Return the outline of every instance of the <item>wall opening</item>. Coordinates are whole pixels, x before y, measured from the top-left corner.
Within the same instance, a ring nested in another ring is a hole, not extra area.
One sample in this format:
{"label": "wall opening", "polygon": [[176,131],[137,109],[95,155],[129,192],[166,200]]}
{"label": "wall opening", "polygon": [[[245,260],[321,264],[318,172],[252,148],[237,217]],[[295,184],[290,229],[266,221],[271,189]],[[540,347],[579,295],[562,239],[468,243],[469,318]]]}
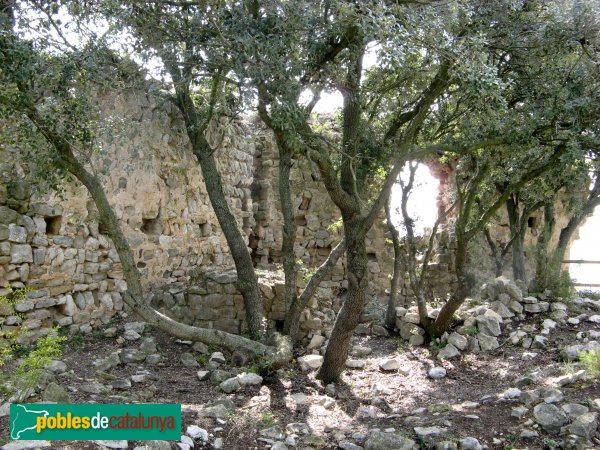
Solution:
{"label": "wall opening", "polygon": [[142,219],[141,231],[146,234],[151,235],[158,235],[162,233],[162,225],[157,217],[153,219]]}
{"label": "wall opening", "polygon": [[[578,238],[572,242],[568,259],[573,260],[596,261],[600,260],[598,256],[600,253],[600,236],[597,231],[600,227],[600,207],[596,207],[592,216],[589,217],[578,230]],[[582,286],[577,286],[577,290],[590,290],[600,292],[600,287],[596,286],[590,286],[599,283],[598,278],[598,272],[600,264],[587,263],[581,264],[569,264],[568,268],[571,276],[578,285],[582,283]],[[585,285],[587,283],[591,285]]]}
{"label": "wall opening", "polygon": [[46,234],[49,235],[57,235],[60,233],[60,229],[62,224],[62,216],[55,216],[53,217],[45,217],[44,219],[46,223]]}
{"label": "wall opening", "polygon": [[538,226],[539,222],[539,217],[538,217],[533,216],[528,218],[528,227],[531,228],[535,228]]}
{"label": "wall opening", "polygon": [[[432,228],[438,216],[438,198],[440,194],[440,182],[431,172],[429,168],[424,164],[419,164],[415,173],[415,178],[412,191],[408,199],[408,212],[410,216],[414,221],[415,234],[418,236],[423,236],[428,234],[428,230]],[[400,186],[397,182],[393,187],[391,197],[391,205],[392,221],[402,236],[405,234],[402,216],[400,208],[402,195]],[[408,162],[398,177],[407,182],[409,178]]]}

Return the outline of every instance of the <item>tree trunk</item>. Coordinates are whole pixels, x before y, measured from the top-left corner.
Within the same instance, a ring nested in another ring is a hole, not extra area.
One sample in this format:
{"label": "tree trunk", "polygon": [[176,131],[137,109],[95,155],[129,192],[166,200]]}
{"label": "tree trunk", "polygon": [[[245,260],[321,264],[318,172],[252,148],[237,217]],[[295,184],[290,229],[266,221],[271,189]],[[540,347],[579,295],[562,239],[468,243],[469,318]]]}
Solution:
{"label": "tree trunk", "polygon": [[290,333],[293,318],[299,317],[298,308],[299,310],[296,282],[296,274],[297,274],[294,249],[297,228],[295,224],[290,185],[290,173],[292,162],[292,153],[285,143],[283,138],[276,132],[276,138],[279,150],[279,189],[280,203],[283,217],[282,238],[282,247],[281,252],[285,281],[284,294],[285,298],[286,312],[283,331],[294,339],[294,336]]}
{"label": "tree trunk", "polygon": [[490,233],[488,228],[484,228],[484,235],[489,246],[494,260],[495,270],[495,276],[498,277],[502,275],[503,271],[503,259],[504,253],[500,248],[499,250],[497,245],[494,241]]}
{"label": "tree trunk", "polygon": [[506,208],[509,220],[509,225],[511,234],[514,238],[512,241],[512,264],[513,276],[515,280],[521,280],[526,283],[525,263],[524,254],[524,234],[521,225],[518,204],[513,195],[511,195],[506,202]]}
{"label": "tree trunk", "polygon": [[401,245],[398,231],[392,222],[391,209],[391,195],[385,203],[385,209],[388,227],[390,233],[394,251],[394,259],[393,272],[390,289],[390,296],[388,302],[385,319],[385,324],[387,328],[391,329],[395,328],[396,318],[396,309],[400,279],[403,274],[402,265],[402,258]]}
{"label": "tree trunk", "polygon": [[280,340],[278,344],[280,348],[273,348],[256,341],[221,331],[196,327],[180,323],[160,313],[149,306],[143,299],[143,290],[140,282],[140,278],[130,246],[121,230],[116,216],[108,201],[99,180],[85,169],[70,152],[63,150],[62,164],[87,188],[98,209],[100,218],[106,225],[108,234],[112,241],[119,256],[127,286],[123,299],[128,306],[148,323],[181,339],[199,341],[209,345],[222,346],[232,351],[242,348],[254,354],[270,355],[275,360],[277,365],[285,364],[291,358],[291,346],[288,342]]}
{"label": "tree trunk", "polygon": [[547,203],[544,208],[544,226],[538,238],[536,246],[536,265],[535,288],[536,291],[544,291],[548,285],[549,273],[549,245],[551,237],[554,231],[555,225],[554,205],[551,203]]}
{"label": "tree trunk", "polygon": [[257,341],[264,341],[266,336],[266,323],[260,290],[259,290],[257,277],[254,269],[250,253],[237,225],[236,219],[231,212],[224,193],[220,175],[216,166],[212,150],[208,147],[208,143],[202,137],[202,144],[193,141],[193,151],[199,161],[210,201],[218,221],[228,244],[237,272],[237,287],[244,299],[247,325],[250,337]]}
{"label": "tree trunk", "polygon": [[455,253],[455,267],[457,282],[457,288],[450,299],[444,304],[433,324],[427,331],[430,333],[431,337],[439,337],[448,330],[452,321],[454,314],[463,303],[468,296],[470,291],[470,285],[466,271],[467,253],[467,244],[462,234],[457,233],[457,247]]}
{"label": "tree trunk", "polygon": [[323,364],[318,372],[317,377],[326,384],[337,380],[344,368],[349,351],[351,336],[359,321],[362,312],[367,300],[368,277],[367,264],[368,260],[362,220],[358,218],[352,219],[343,214],[347,249],[348,295],[338,314],[325,352]]}

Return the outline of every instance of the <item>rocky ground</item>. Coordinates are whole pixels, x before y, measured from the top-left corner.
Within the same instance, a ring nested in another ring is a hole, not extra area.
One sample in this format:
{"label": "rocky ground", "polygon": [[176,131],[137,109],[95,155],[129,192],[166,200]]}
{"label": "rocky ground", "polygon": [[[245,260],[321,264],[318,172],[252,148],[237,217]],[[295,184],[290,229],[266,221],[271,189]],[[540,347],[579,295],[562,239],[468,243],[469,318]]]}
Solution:
{"label": "rocky ground", "polygon": [[[492,316],[495,320],[475,319],[475,327],[462,327],[461,332],[427,346],[386,335],[379,326],[362,327],[354,337],[352,356],[340,383],[324,386],[314,378],[325,338],[313,338],[306,355],[299,355],[290,367],[272,373],[266,361],[250,361],[239,353],[230,354],[201,345],[181,342],[128,317],[101,331],[71,337],[64,350],[64,358],[49,367],[32,402],[115,403],[144,402],[182,404],[182,436],[179,442],[156,441],[148,442],[119,441],[97,442],[7,442],[1,449],[44,448],[71,449],[120,448],[187,450],[193,448],[252,449],[318,449],[373,450],[427,448],[442,449],[490,449],[599,448],[600,380],[589,375],[578,361],[578,351],[600,348],[600,301],[578,299],[569,303],[546,301],[550,306],[511,318],[499,319],[487,310],[476,310],[475,317]],[[497,348],[485,352],[469,347],[469,338],[489,339],[485,332],[496,334]],[[0,411],[0,436],[9,436],[6,403]],[[399,318],[411,312],[399,309]]]}

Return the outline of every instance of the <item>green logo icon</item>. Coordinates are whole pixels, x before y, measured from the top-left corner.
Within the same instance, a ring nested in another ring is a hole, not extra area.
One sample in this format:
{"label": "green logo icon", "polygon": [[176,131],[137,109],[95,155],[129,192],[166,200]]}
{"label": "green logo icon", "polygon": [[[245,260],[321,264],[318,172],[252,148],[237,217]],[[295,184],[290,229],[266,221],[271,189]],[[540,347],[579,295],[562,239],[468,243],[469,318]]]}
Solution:
{"label": "green logo icon", "polygon": [[181,434],[181,405],[175,404],[13,404],[10,408],[10,438],[16,440],[178,440]]}

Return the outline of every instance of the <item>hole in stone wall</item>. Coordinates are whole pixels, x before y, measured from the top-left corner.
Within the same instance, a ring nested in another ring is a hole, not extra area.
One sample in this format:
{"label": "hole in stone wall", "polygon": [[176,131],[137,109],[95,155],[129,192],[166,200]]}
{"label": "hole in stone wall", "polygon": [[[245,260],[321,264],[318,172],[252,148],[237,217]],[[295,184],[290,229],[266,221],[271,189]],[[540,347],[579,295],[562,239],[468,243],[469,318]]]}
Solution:
{"label": "hole in stone wall", "polygon": [[311,199],[312,198],[304,197],[299,207],[300,210],[308,210],[310,205]]}
{"label": "hole in stone wall", "polygon": [[98,232],[101,234],[107,235],[108,233],[108,227],[105,221],[101,220],[99,220],[98,225]]}
{"label": "hole in stone wall", "polygon": [[306,218],[304,216],[300,216],[295,218],[295,224],[298,226],[306,226],[307,222]]}
{"label": "hole in stone wall", "polygon": [[377,262],[377,257],[375,253],[368,253],[367,255],[368,261]]}
{"label": "hole in stone wall", "polygon": [[528,218],[528,227],[531,228],[535,228],[538,226],[539,222],[539,218],[534,216]]}
{"label": "hole in stone wall", "polygon": [[284,321],[282,320],[275,320],[275,330],[279,332],[283,331],[284,327]]}
{"label": "hole in stone wall", "polygon": [[60,230],[62,222],[62,216],[56,216],[54,217],[45,217],[44,219],[46,223],[46,234],[51,235],[58,235],[60,232]]}
{"label": "hole in stone wall", "polygon": [[162,230],[162,226],[158,218],[153,219],[142,219],[141,231],[146,234],[153,235],[157,235],[161,234]]}

